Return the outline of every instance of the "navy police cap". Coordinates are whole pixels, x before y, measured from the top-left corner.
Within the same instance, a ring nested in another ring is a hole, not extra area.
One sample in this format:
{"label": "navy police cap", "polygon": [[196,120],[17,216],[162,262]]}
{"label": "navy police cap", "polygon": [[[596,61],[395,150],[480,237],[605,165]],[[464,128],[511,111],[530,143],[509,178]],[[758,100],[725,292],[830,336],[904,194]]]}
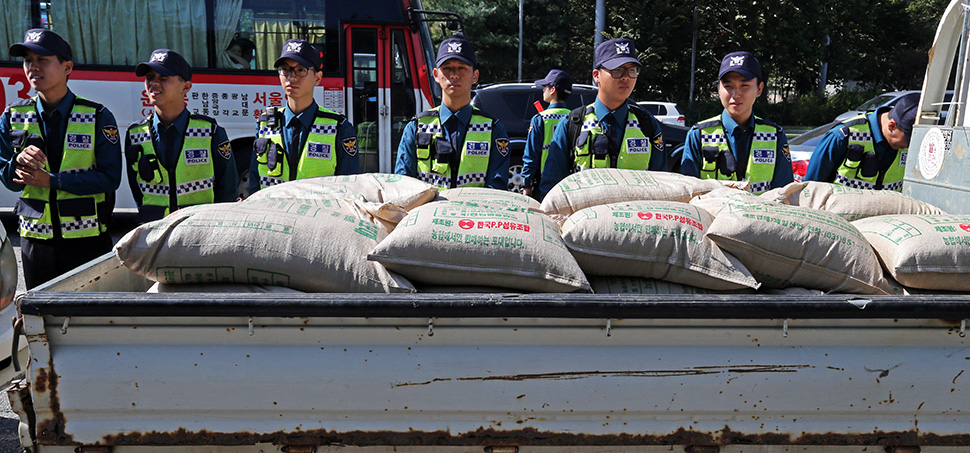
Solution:
{"label": "navy police cap", "polygon": [[573,81],[571,75],[564,71],[557,69],[551,69],[545,78],[535,81],[535,85],[540,87],[549,86],[553,86],[558,91],[562,93],[571,94]]}
{"label": "navy police cap", "polygon": [[323,71],[322,53],[306,40],[300,39],[290,39],[284,43],[280,56],[275,62],[274,67],[279,67],[283,65],[283,60],[288,58],[309,69],[314,69],[319,71]]}
{"label": "navy police cap", "polygon": [[169,49],[156,49],[152,54],[148,62],[139,63],[135,69],[136,76],[141,77],[147,74],[149,70],[153,70],[163,76],[180,76],[183,80],[190,81],[192,77],[192,72],[188,63],[181,55],[176,52]]}
{"label": "navy police cap", "polygon": [[72,50],[69,44],[61,37],[53,31],[41,28],[34,28],[26,31],[23,43],[17,43],[10,46],[9,51],[10,55],[16,57],[22,57],[26,55],[26,51],[30,50],[40,55],[49,56],[55,55],[59,56],[65,60],[72,61],[73,57]]}
{"label": "navy police cap", "polygon": [[470,42],[462,38],[448,38],[441,42],[437,54],[435,66],[439,67],[448,60],[454,58],[459,60],[468,65],[475,67],[476,63],[475,51]]}
{"label": "navy police cap", "polygon": [[635,63],[640,66],[644,66],[636,57],[636,51],[634,43],[631,39],[625,38],[618,38],[606,41],[597,46],[594,53],[594,68],[598,68],[603,67],[607,69],[615,69],[629,62]]}
{"label": "navy police cap", "polygon": [[724,75],[730,72],[736,72],[741,75],[747,80],[751,80],[757,78],[760,82],[764,82],[760,63],[752,53],[745,51],[738,51],[727,54],[722,60],[718,76],[719,81]]}
{"label": "navy police cap", "polygon": [[911,136],[918,108],[919,96],[903,96],[900,101],[896,103],[891,112],[891,118],[895,121],[897,125],[905,134],[908,142]]}

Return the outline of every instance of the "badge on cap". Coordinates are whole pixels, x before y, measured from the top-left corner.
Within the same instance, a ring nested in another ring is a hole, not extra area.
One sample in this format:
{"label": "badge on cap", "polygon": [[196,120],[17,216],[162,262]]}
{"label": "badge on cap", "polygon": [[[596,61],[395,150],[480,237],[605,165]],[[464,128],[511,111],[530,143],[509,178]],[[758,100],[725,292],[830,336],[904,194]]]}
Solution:
{"label": "badge on cap", "polygon": [[627,54],[630,52],[629,47],[629,43],[623,43],[617,42],[616,44],[615,42],[616,49],[616,53],[619,54]]}
{"label": "badge on cap", "polygon": [[112,124],[111,126],[107,126],[103,127],[103,133],[106,139],[112,144],[117,144],[119,140],[119,135],[118,128]]}
{"label": "badge on cap", "polygon": [[357,154],[357,137],[351,137],[343,140],[342,143],[343,148],[348,155],[353,156]]}
{"label": "badge on cap", "polygon": [[460,54],[462,51],[462,43],[458,42],[451,42],[449,43],[448,44],[448,52],[451,53],[455,53]]}
{"label": "badge on cap", "polygon": [[227,140],[218,146],[218,150],[220,155],[227,160],[231,158],[231,143]]}
{"label": "badge on cap", "polygon": [[495,139],[495,142],[498,148],[499,153],[504,157],[508,155],[509,151],[509,140],[506,138]]}
{"label": "badge on cap", "polygon": [[36,42],[40,40],[42,33],[43,32],[38,31],[36,32],[27,32],[25,38],[25,42]]}
{"label": "badge on cap", "polygon": [[302,51],[302,47],[303,43],[299,42],[289,42],[287,43],[286,44],[286,49],[284,53],[299,53]]}
{"label": "badge on cap", "polygon": [[738,66],[742,66],[744,63],[745,56],[741,55],[742,56],[734,56],[730,57],[730,61],[729,63],[731,67]]}
{"label": "badge on cap", "polygon": [[158,63],[164,62],[168,55],[167,52],[154,52],[150,58],[150,62],[160,62]]}

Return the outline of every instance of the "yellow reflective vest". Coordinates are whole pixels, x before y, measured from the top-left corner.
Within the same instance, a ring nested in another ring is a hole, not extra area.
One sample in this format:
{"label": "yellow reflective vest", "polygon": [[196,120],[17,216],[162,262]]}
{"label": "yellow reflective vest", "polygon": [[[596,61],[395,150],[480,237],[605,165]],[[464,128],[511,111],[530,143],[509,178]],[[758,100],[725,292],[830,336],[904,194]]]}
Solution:
{"label": "yellow reflective vest", "polygon": [[[749,191],[756,194],[760,194],[770,189],[777,157],[777,135],[779,127],[773,123],[754,116],[754,133],[746,164],[745,176],[749,181]],[[701,131],[701,154],[703,164],[700,173],[701,179],[738,180],[738,171],[728,175],[721,172],[717,167],[717,154],[733,152],[729,148],[726,133],[719,115],[699,123],[695,126]],[[716,148],[718,153],[705,153],[704,148]],[[789,164],[786,160],[780,164]]]}
{"label": "yellow reflective vest", "polygon": [[[319,176],[329,176],[334,174],[337,166],[337,149],[336,139],[339,124],[343,121],[344,116],[319,106],[300,156],[296,171],[295,179],[300,179]],[[282,139],[282,124],[271,127],[269,123],[271,119],[263,115],[260,119],[255,150],[261,189],[291,180],[291,169],[287,158],[286,147]],[[281,118],[277,118],[278,123],[283,123]]]}
{"label": "yellow reflective vest", "polygon": [[[908,155],[908,149],[897,150],[895,158],[889,168],[884,172],[878,170],[878,158],[875,153],[870,125],[866,113],[844,121],[849,130],[847,156],[837,171],[835,183],[854,188],[863,189],[888,190],[901,191],[905,174],[906,159]],[[870,165],[877,171],[871,176],[863,176],[863,169],[867,160],[871,161]]]}
{"label": "yellow reflective vest", "polygon": [[[489,156],[497,150],[492,150],[492,129],[493,119],[484,115],[480,110],[474,108],[467,130],[464,143],[460,146],[460,158],[455,183],[452,187],[452,170],[450,161],[445,158],[439,159],[438,148],[440,142],[449,143],[444,133],[439,114],[440,106],[417,115],[416,120],[416,141],[417,175],[419,179],[440,188],[485,187]],[[453,150],[457,154],[459,150]]]}

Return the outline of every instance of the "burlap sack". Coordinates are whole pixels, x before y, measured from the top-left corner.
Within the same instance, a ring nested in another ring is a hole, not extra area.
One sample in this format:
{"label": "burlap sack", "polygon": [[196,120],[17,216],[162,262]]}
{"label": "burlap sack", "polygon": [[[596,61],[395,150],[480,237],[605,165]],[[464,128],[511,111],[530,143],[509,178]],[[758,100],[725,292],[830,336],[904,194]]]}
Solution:
{"label": "burlap sack", "polygon": [[187,292],[220,293],[252,293],[303,294],[304,292],[280,286],[271,286],[250,284],[218,283],[182,284],[168,284],[157,282],[146,292],[150,293]]}
{"label": "burlap sack", "polygon": [[608,204],[586,208],[572,214],[564,224],[562,233],[563,239],[584,272],[588,275],[621,276],[652,278],[709,289],[722,290],[759,287],[758,282],[736,258],[723,252],[705,236],[713,218],[703,209],[682,202],[640,201]]}
{"label": "burlap sack", "polygon": [[129,269],[152,280],[164,283],[190,284],[197,283],[240,283],[281,286],[308,292],[410,292],[415,290],[407,280],[388,271],[378,264],[366,260],[366,254],[377,244],[378,228],[345,212],[284,203],[277,206],[266,204],[258,208],[242,203],[219,203],[182,209],[160,220],[140,226],[131,231],[114,246],[119,257]]}
{"label": "burlap sack", "polygon": [[[284,199],[317,200],[329,200],[358,199],[370,203],[391,203],[404,209],[409,210],[433,200],[437,193],[437,188],[419,180],[405,175],[370,173],[357,175],[315,177],[291,181],[263,189],[251,195],[247,200]],[[318,206],[330,207],[325,201]]]}
{"label": "burlap sack", "polygon": [[837,214],[847,220],[852,221],[872,216],[895,214],[944,214],[940,209],[928,203],[920,201],[895,191],[858,189],[825,182],[807,181],[809,182],[791,183],[784,187],[771,190],[760,195],[763,199],[780,203],[823,210]]}
{"label": "burlap sack", "polygon": [[383,264],[389,269],[423,284],[471,286],[493,286],[538,292],[554,292],[589,291],[588,282],[578,265],[563,243],[557,225],[544,215],[519,209],[482,206],[473,207],[461,202],[442,201],[428,204],[412,210],[390,235],[375,248],[368,258]]}
{"label": "burlap sack", "polygon": [[688,202],[692,197],[726,186],[745,186],[747,182],[720,182],[716,180],[704,180],[675,173],[651,171],[612,169],[592,169],[572,174],[565,178],[552,188],[542,201],[540,209],[547,214],[558,214],[567,216],[584,208],[617,202],[650,200],[657,201],[673,201]]}
{"label": "burlap sack", "polygon": [[730,200],[737,199],[756,201],[761,199],[756,195],[747,191],[729,187],[722,187],[705,194],[701,194],[694,197],[689,201],[690,204],[701,208],[705,210],[715,217],[721,212]]}
{"label": "burlap sack", "polygon": [[933,290],[970,291],[970,215],[895,215],[872,217],[853,222],[876,251],[886,270],[900,283],[908,287]]}
{"label": "burlap sack", "polygon": [[508,191],[488,188],[458,188],[439,191],[437,201],[461,201],[483,203],[496,206],[516,207],[525,209],[538,210],[540,205],[535,199],[521,194]]}
{"label": "burlap sack", "polygon": [[695,294],[710,294],[718,292],[702,288],[678,284],[660,280],[635,277],[601,276],[590,276],[589,280],[593,292],[597,294],[623,294],[646,295],[672,295]]}
{"label": "burlap sack", "polygon": [[871,294],[890,294],[893,290],[884,277],[876,255],[860,232],[848,222],[835,214],[815,209],[764,202],[750,202],[736,199],[730,201],[712,223],[707,235],[725,251],[737,257],[758,280],[768,288],[806,287],[831,292]]}

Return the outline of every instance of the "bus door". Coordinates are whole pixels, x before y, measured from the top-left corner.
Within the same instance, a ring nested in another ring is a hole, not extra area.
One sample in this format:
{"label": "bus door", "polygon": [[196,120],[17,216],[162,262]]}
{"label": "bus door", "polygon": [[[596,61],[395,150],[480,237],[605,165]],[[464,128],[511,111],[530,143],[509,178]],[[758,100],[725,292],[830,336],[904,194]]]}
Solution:
{"label": "bus door", "polygon": [[420,91],[415,80],[415,64],[410,51],[413,35],[407,27],[401,26],[354,25],[345,25],[348,78],[347,93],[348,115],[353,121],[357,129],[357,142],[363,172],[393,173],[398,148],[404,127],[418,112]]}

